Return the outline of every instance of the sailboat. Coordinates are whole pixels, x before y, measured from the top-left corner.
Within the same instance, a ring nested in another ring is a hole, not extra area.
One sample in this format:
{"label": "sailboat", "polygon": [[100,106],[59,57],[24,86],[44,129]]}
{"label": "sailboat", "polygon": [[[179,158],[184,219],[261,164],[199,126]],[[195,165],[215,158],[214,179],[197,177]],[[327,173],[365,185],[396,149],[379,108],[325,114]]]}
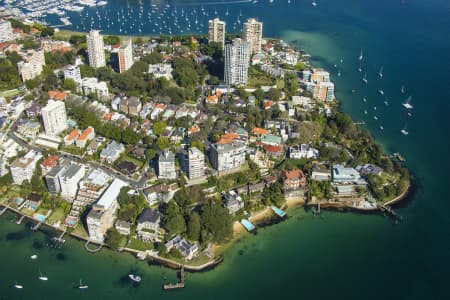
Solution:
{"label": "sailboat", "polygon": [[384,129],[384,127],[383,126],[378,127],[381,128],[379,129],[383,131]]}
{"label": "sailboat", "polygon": [[17,280],[13,286],[17,289],[23,289],[23,285],[17,283]]}
{"label": "sailboat", "polygon": [[363,102],[367,102],[367,98],[364,97],[363,100]]}
{"label": "sailboat", "polygon": [[88,285],[82,283],[82,280],[80,279],[78,288],[81,289],[87,289],[88,287]]}
{"label": "sailboat", "polygon": [[48,279],[48,277],[42,275],[41,271],[39,271],[39,278],[38,276],[39,280],[43,281],[47,281]]}
{"label": "sailboat", "polygon": [[385,100],[384,103],[386,106],[389,106],[388,100]]}
{"label": "sailboat", "polygon": [[34,254],[29,257],[33,260],[37,259],[38,256],[35,254]]}
{"label": "sailboat", "polygon": [[337,74],[339,78],[341,75],[341,73],[339,69]]}
{"label": "sailboat", "polygon": [[367,76],[367,74],[365,73],[362,79],[362,80],[366,85],[368,83]]}
{"label": "sailboat", "polygon": [[362,72],[361,61],[359,63],[358,72]]}
{"label": "sailboat", "polygon": [[381,80],[383,77],[383,67],[382,65],[379,71],[379,76]]}
{"label": "sailboat", "polygon": [[401,90],[400,90],[402,94],[405,94],[405,87],[403,84],[401,87]]}
{"label": "sailboat", "polygon": [[379,94],[383,96],[384,95],[384,91],[381,89],[378,90]]}
{"label": "sailboat", "polygon": [[316,8],[317,4],[315,0],[313,0],[312,5],[314,8],[315,6]]}
{"label": "sailboat", "polygon": [[407,109],[413,109],[413,107],[410,103],[410,102],[412,98],[412,96],[409,96],[407,100],[403,103],[401,104]]}
{"label": "sailboat", "polygon": [[359,56],[358,58],[360,62],[361,61],[363,60],[363,52],[362,48]]}

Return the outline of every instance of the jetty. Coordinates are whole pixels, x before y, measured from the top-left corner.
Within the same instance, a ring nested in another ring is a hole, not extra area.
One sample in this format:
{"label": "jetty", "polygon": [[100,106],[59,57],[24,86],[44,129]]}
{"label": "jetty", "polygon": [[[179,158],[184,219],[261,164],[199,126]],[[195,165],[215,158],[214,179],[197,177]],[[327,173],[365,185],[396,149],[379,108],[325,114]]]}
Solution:
{"label": "jetty", "polygon": [[0,216],[4,214],[7,210],[8,208],[5,206],[0,212]]}
{"label": "jetty", "polygon": [[31,227],[32,232],[33,231],[37,231],[43,222],[39,222],[37,223]]}
{"label": "jetty", "polygon": [[250,221],[246,219],[242,219],[240,222],[248,232],[254,232],[252,231],[256,230],[256,228]]}
{"label": "jetty", "polygon": [[271,206],[271,208],[276,215],[281,218],[287,217],[286,216],[286,212],[279,208],[275,206]]}
{"label": "jetty", "polygon": [[181,267],[179,275],[179,282],[171,284],[164,284],[163,287],[164,290],[170,290],[184,288],[185,286],[184,268],[184,265],[181,265]]}
{"label": "jetty", "polygon": [[15,223],[18,225],[20,225],[25,217],[23,214],[18,221]]}
{"label": "jetty", "polygon": [[65,243],[65,239],[63,239],[64,234],[65,236],[66,230],[64,230],[59,237],[53,237],[52,240],[59,243],[63,244]]}

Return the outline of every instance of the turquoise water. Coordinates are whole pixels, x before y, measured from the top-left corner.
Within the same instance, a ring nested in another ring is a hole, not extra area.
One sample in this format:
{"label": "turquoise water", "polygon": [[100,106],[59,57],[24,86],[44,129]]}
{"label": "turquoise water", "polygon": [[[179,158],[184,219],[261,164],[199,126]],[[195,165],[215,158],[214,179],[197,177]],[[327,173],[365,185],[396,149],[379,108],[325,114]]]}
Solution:
{"label": "turquoise water", "polygon": [[[165,279],[175,281],[175,272],[141,262],[128,255],[104,250],[96,254],[86,253],[81,242],[71,239],[60,249],[47,247],[48,234],[32,233],[27,225],[16,226],[11,215],[3,215],[0,219],[1,258],[0,299],[97,299],[104,297],[110,299],[277,299],[281,298],[324,299],[448,299],[450,294],[447,285],[450,267],[450,207],[447,188],[450,145],[448,140],[450,95],[448,87],[450,80],[450,2],[443,0],[406,0],[403,6],[401,0],[319,0],[316,9],[307,1],[276,1],[272,4],[261,0],[257,5],[235,4],[229,6],[229,16],[235,18],[241,9],[243,17],[256,16],[264,22],[264,35],[278,36],[303,48],[313,55],[314,63],[328,68],[333,74],[342,108],[356,120],[365,121],[367,127],[389,152],[402,152],[415,177],[414,188],[407,200],[395,209],[403,216],[403,221],[396,224],[379,215],[327,212],[315,217],[301,209],[293,212],[285,222],[260,230],[256,236],[250,235],[236,244],[225,256],[224,262],[214,271],[187,275],[186,289],[167,293],[160,288]],[[408,95],[412,95],[414,108],[410,118],[400,104],[406,97],[399,92],[403,83]],[[357,59],[362,48],[364,52],[363,68],[369,80],[367,87],[362,82]],[[142,275],[142,284],[133,287],[126,276],[130,273]],[[112,1],[105,9],[116,12],[121,2],[126,9],[126,2]],[[80,278],[90,286],[83,292],[75,288]],[[38,269],[49,278],[48,282],[37,281]],[[20,291],[10,287],[15,280],[24,285],[24,289]],[[379,81],[377,74],[383,64],[385,77]],[[406,123],[409,133],[406,137],[399,133]],[[39,257],[35,262],[28,258],[35,252]],[[338,65],[343,76],[338,77],[334,64]],[[386,92],[383,99],[376,91],[381,88]],[[224,13],[226,6],[217,6],[218,13]],[[208,6],[208,10],[214,12],[213,6]],[[376,113],[379,122],[372,119]],[[137,1],[128,3],[136,7]],[[152,33],[148,25],[146,33]]]}

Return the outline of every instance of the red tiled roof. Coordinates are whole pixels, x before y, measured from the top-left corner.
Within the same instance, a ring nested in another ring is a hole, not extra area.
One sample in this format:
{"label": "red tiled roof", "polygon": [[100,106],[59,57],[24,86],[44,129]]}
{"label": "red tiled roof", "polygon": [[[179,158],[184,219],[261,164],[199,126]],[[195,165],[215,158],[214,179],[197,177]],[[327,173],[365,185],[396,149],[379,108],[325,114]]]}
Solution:
{"label": "red tiled roof", "polygon": [[85,140],[88,136],[89,135],[90,135],[93,129],[94,128],[89,127],[88,128],[84,130],[80,136],[79,136],[77,140],[80,141]]}
{"label": "red tiled roof", "polygon": [[305,176],[303,172],[301,170],[297,169],[296,170],[286,171],[282,171],[281,176],[284,179],[290,179],[303,178]]}
{"label": "red tiled roof", "polygon": [[281,152],[283,148],[280,146],[265,145],[264,148],[266,152],[276,153],[280,153]]}
{"label": "red tiled roof", "polygon": [[72,140],[76,138],[78,136],[80,132],[78,129],[76,129],[72,131],[67,135],[66,139],[68,140]]}
{"label": "red tiled roof", "polygon": [[42,167],[53,167],[57,165],[58,160],[58,156],[56,155],[51,155],[42,161],[41,166]]}

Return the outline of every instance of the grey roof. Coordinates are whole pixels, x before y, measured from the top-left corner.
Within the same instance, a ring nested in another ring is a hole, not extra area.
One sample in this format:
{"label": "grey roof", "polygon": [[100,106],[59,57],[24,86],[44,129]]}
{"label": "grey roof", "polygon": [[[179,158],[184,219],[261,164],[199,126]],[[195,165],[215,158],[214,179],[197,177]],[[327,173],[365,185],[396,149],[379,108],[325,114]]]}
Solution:
{"label": "grey roof", "polygon": [[173,153],[171,151],[167,150],[164,150],[159,156],[158,161],[161,162],[173,162],[175,161],[175,157]]}
{"label": "grey roof", "polygon": [[57,177],[62,170],[63,172],[64,166],[57,165],[59,166],[56,166],[49,171],[46,175],[46,177]]}
{"label": "grey roof", "polygon": [[154,223],[158,223],[160,219],[161,215],[159,212],[159,211],[149,208],[147,208],[143,210],[143,211],[139,216],[137,220],[137,223],[142,223],[147,222]]}
{"label": "grey roof", "polygon": [[75,174],[77,174],[82,167],[81,165],[72,164],[67,168],[61,176],[62,177],[68,178],[72,178]]}

